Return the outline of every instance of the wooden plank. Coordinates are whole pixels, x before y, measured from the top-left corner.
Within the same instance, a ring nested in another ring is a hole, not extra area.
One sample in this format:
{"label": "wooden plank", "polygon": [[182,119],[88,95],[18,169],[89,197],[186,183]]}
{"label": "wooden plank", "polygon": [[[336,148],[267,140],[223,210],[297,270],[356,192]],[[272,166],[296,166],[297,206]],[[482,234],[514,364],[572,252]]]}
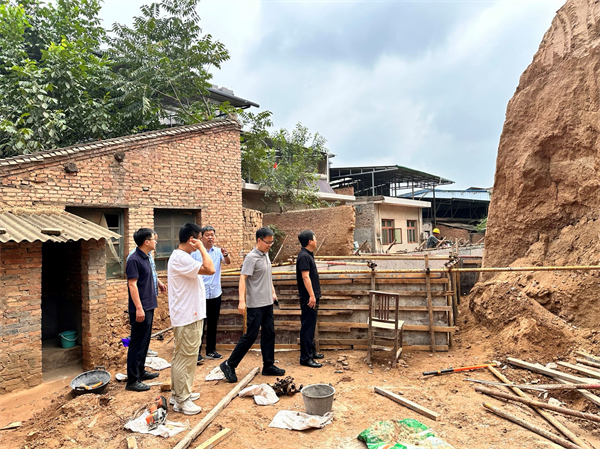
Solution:
{"label": "wooden plank", "polygon": [[[360,311],[368,311],[368,305],[362,304],[319,304],[318,314],[320,315],[322,311],[331,310],[337,310]],[[280,309],[283,310],[299,309],[299,305],[295,302],[294,304],[282,303],[280,299]]]}
{"label": "wooden plank", "polygon": [[375,392],[388,398],[416,412],[433,420],[437,421],[441,415],[424,407],[418,404],[400,396],[378,387],[374,387]]}
{"label": "wooden plank", "polygon": [[[318,315],[321,316],[348,316],[353,314],[353,310],[320,310],[319,308]],[[273,312],[275,316],[301,316],[301,311],[298,306],[293,309],[292,308],[286,309],[275,309]],[[239,315],[239,311],[236,309],[221,309],[220,314],[223,315]]]}
{"label": "wooden plank", "polygon": [[19,422],[13,422],[4,426],[5,427],[0,428],[0,430],[9,430],[17,428],[22,426],[22,422],[18,421]]}
{"label": "wooden plank", "polygon": [[[341,295],[342,296],[368,296],[369,292],[366,290],[331,290],[322,288],[321,291],[322,295],[335,296]],[[294,295],[296,298],[298,295],[298,290],[281,290],[279,293],[282,295]]]}
{"label": "wooden plank", "polygon": [[[433,302],[431,292],[431,281],[429,269],[429,255],[425,255],[424,260],[426,272],[426,276],[425,281],[426,285],[427,305],[429,321],[430,343],[432,348],[432,352],[436,352],[435,346],[436,342],[435,339],[434,320],[433,311]],[[404,330],[412,330],[407,328]]]}
{"label": "wooden plank", "polygon": [[[409,325],[405,324],[403,328],[404,331],[416,331],[431,332],[430,326],[426,325]],[[433,326],[433,332],[450,333],[455,332],[457,328],[450,326]]]}
{"label": "wooden plank", "polygon": [[195,448],[196,449],[212,449],[222,441],[231,435],[232,430],[228,428],[224,428],[224,429]]}
{"label": "wooden plank", "polygon": [[[275,350],[299,350],[299,344],[275,344]],[[227,350],[232,350],[236,347],[237,343],[231,343],[227,344],[218,344],[219,348],[220,348]],[[259,350],[261,349],[260,344],[253,344],[251,348],[252,349]]]}
{"label": "wooden plank", "polygon": [[577,350],[575,353],[580,356],[585,358],[590,361],[598,363],[600,363],[600,357],[597,357],[582,350]]}
{"label": "wooden plank", "polygon": [[[431,351],[431,346],[429,345],[405,345],[407,344],[403,345],[403,349],[405,352],[420,351]],[[436,345],[436,351],[445,352],[449,351],[449,349],[448,345]]]}
{"label": "wooden plank", "polygon": [[525,368],[537,373],[546,375],[546,376],[566,381],[572,383],[578,384],[587,383],[595,383],[597,379],[588,378],[584,378],[572,375],[555,370],[544,367],[542,365],[529,363],[512,357],[508,357],[507,360],[509,363],[522,368]]}
{"label": "wooden plank", "polygon": [[258,367],[251,370],[247,376],[243,379],[203,418],[173,449],[185,449],[190,445],[192,441],[200,435],[229,403],[238,395],[238,393],[250,383],[259,371]]}
{"label": "wooden plank", "polygon": [[[584,384],[595,383],[598,379],[578,377],[558,371],[543,367],[542,365],[529,363],[515,358],[508,357],[507,361],[513,365],[528,369],[535,372],[546,375],[553,378],[558,379],[559,382],[564,383]],[[588,400],[596,405],[600,406],[600,398],[586,390],[576,390],[582,395],[588,399]]]}
{"label": "wooden plank", "polygon": [[[399,309],[401,311],[409,311],[428,312],[428,309],[429,310],[427,306],[400,306]],[[435,312],[448,312],[452,310],[452,307],[448,306],[433,306],[432,309]]]}
{"label": "wooden plank", "polygon": [[130,449],[138,449],[136,438],[132,436],[133,437],[129,437],[126,439],[127,443],[127,448]]}
{"label": "wooden plank", "polygon": [[572,443],[545,430],[533,425],[526,421],[509,414],[494,406],[484,402],[483,406],[494,413],[523,427],[554,442],[563,447],[569,449],[582,449],[576,445]]}
{"label": "wooden plank", "polygon": [[598,369],[600,368],[600,363],[594,362],[588,359],[584,358],[585,359],[577,358],[576,360],[579,364],[583,364]]}
{"label": "wooden plank", "polygon": [[[532,406],[531,408],[550,423],[552,425],[561,433],[583,449],[590,449],[582,440],[559,421],[551,414],[545,410]],[[511,383],[510,380],[494,367],[488,365],[488,368],[498,379],[507,384]],[[522,398],[530,399],[530,396],[517,387],[509,387],[508,389],[513,391],[518,396]]]}
{"label": "wooden plank", "polygon": [[557,364],[558,365],[578,372],[597,379],[600,379],[600,372],[592,368],[588,368],[584,366],[580,365],[573,365],[569,363],[558,361]]}

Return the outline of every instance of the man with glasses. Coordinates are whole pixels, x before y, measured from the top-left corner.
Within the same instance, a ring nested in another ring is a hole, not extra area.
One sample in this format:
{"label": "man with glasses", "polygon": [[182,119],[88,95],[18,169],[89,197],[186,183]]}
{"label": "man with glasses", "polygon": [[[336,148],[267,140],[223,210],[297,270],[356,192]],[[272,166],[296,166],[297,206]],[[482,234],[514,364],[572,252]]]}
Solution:
{"label": "man with glasses", "polygon": [[[208,254],[213,262],[215,270],[215,274],[210,276],[206,275],[202,276],[206,293],[206,319],[204,320],[206,329],[206,359],[220,359],[223,357],[216,350],[217,325],[220,314],[222,296],[221,279],[221,264],[229,265],[232,261],[228,252],[225,248],[220,248],[215,246],[215,228],[211,226],[206,226],[201,229],[201,240]],[[202,261],[201,251],[197,250],[191,254],[195,260]],[[205,358],[201,355],[202,343],[198,353],[197,364],[203,363]]]}
{"label": "man with glasses", "polygon": [[275,366],[274,361],[275,336],[274,325],[273,305],[278,299],[272,281],[272,271],[268,253],[274,239],[274,233],[270,228],[262,227],[256,231],[256,246],[245,258],[241,270],[239,285],[239,299],[238,310],[242,315],[246,312],[247,331],[240,339],[227,361],[221,363],[220,367],[228,381],[234,383],[238,381],[235,371],[240,362],[254,343],[260,330],[261,334],[261,350],[263,361],[262,375],[269,376],[283,376],[286,371]]}
{"label": "man with glasses", "polygon": [[149,257],[149,253],[155,249],[156,243],[153,230],[146,228],[141,228],[132,235],[137,247],[132,255],[127,259],[126,268],[129,298],[129,305],[128,309],[130,318],[131,334],[127,358],[127,382],[126,389],[132,391],[147,391],[151,387],[140,381],[149,380],[158,377],[159,373],[150,373],[145,370],[145,359],[150,343],[154,311],[157,306],[157,296]]}
{"label": "man with glasses", "polygon": [[[167,290],[167,286],[158,279],[155,262],[151,251],[148,255],[149,261],[151,266],[153,279],[155,291],[157,296],[161,293],[165,293]],[[148,349],[147,353],[147,357],[153,357],[158,356],[158,352]],[[136,252],[136,247],[130,251],[127,257],[126,262],[127,263],[132,255]],[[152,229],[153,234],[153,238],[156,243],[158,240],[158,234]],[[155,244],[154,252],[156,252],[156,246]]]}

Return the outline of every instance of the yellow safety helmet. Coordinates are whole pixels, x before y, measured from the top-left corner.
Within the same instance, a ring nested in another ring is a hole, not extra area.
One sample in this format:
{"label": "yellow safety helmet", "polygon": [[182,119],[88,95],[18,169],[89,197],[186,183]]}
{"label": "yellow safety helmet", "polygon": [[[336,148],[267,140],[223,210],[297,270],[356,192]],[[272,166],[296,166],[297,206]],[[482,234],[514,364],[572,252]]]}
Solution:
{"label": "yellow safety helmet", "polygon": [[437,228],[435,228],[431,231],[434,233],[440,234],[440,230]]}

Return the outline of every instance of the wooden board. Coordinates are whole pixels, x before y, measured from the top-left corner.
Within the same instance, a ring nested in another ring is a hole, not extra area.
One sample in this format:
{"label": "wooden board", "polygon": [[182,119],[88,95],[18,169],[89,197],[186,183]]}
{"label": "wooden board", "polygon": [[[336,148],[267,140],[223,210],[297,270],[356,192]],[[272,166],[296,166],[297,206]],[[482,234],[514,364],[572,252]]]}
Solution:
{"label": "wooden board", "polygon": [[384,396],[416,412],[433,420],[437,421],[441,415],[424,407],[403,397],[378,387],[374,387],[375,392]]}
{"label": "wooden board", "polygon": [[594,378],[599,379],[600,379],[600,371],[580,365],[573,365],[569,363],[559,361],[558,360],[557,365],[562,366]]}
{"label": "wooden board", "polygon": [[195,448],[196,449],[209,449],[213,448],[222,441],[231,435],[231,429],[225,427],[224,429]]}

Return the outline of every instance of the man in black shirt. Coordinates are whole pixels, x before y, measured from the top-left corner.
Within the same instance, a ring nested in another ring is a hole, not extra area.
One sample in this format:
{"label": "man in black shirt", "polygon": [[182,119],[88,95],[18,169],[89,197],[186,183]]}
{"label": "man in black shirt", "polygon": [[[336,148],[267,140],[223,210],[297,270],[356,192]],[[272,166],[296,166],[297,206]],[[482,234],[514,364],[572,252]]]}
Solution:
{"label": "man in black shirt", "polygon": [[302,247],[298,255],[296,265],[296,275],[301,307],[301,320],[300,343],[301,347],[300,362],[301,365],[315,368],[319,368],[323,365],[313,360],[324,358],[323,354],[316,353],[314,342],[314,337],[317,319],[318,303],[321,296],[319,277],[313,253],[317,245],[316,238],[313,231],[309,230],[304,230],[297,236]]}
{"label": "man in black shirt", "polygon": [[127,259],[126,268],[129,296],[129,311],[131,334],[127,358],[127,382],[126,389],[133,391],[147,391],[151,387],[140,381],[156,378],[159,374],[145,371],[145,360],[151,337],[154,310],[157,306],[157,297],[153,277],[152,269],[149,258],[149,253],[156,248],[156,238],[153,230],[148,228],[142,228],[135,232],[133,237],[137,247],[134,253]]}

